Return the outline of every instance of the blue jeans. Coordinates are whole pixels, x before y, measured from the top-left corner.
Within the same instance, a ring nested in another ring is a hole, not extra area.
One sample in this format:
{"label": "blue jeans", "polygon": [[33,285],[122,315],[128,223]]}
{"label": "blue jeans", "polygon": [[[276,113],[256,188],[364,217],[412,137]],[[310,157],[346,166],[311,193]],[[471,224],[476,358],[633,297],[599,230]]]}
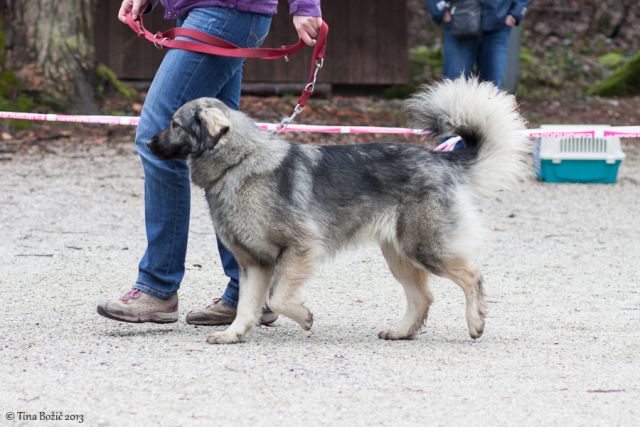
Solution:
{"label": "blue jeans", "polygon": [[[242,77],[243,59],[215,56],[175,49],[169,49],[156,74],[146,97],[136,135],[136,147],[141,159],[145,178],[144,185],[145,217],[147,240],[147,248],[139,265],[139,274],[134,288],[161,299],[168,299],[177,291],[184,276],[190,213],[190,191],[188,167],[186,162],[177,160],[164,161],[157,158],[148,150],[147,143],[152,137],[169,125],[173,114],[185,102],[201,97],[215,97],[238,110]],[[237,11],[229,8],[210,7],[192,9],[181,23],[182,27],[195,29],[217,36],[242,47],[259,47],[266,37],[271,23],[271,16]],[[218,241],[218,248],[225,273],[230,279],[223,298],[226,303],[236,307],[238,299],[238,266],[231,253]]]}
{"label": "blue jeans", "polygon": [[475,71],[481,80],[494,82],[501,89],[508,57],[508,49],[510,32],[511,28],[505,25],[502,29],[490,32],[484,32],[482,36],[462,39],[457,39],[451,34],[450,25],[444,24],[444,67],[443,71],[444,77],[451,79],[459,78],[463,73],[468,78],[474,71],[474,67],[478,66]]}

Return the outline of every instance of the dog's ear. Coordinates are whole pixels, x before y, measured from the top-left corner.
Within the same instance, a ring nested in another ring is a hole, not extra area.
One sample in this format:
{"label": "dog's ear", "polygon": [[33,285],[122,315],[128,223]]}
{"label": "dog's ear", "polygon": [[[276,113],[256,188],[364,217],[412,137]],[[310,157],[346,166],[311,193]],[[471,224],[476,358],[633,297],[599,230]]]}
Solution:
{"label": "dog's ear", "polygon": [[201,108],[196,114],[203,127],[203,135],[206,134],[219,140],[218,134],[222,134],[220,137],[226,134],[229,130],[231,123],[221,109],[213,107],[208,108]]}
{"label": "dog's ear", "polygon": [[198,139],[197,144],[192,153],[197,157],[214,148],[220,143],[224,143],[223,137],[229,132],[231,122],[219,108],[211,107],[198,109],[194,116],[194,121],[197,128],[196,137]]}

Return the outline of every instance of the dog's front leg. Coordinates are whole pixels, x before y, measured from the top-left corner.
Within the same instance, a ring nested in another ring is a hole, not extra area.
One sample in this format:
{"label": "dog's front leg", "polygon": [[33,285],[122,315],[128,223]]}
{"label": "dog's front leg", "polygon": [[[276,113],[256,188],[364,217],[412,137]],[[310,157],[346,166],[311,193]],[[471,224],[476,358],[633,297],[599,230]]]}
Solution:
{"label": "dog's front leg", "polygon": [[239,300],[236,317],[233,322],[226,330],[213,333],[208,337],[207,342],[211,344],[231,344],[245,341],[249,334],[258,323],[261,315],[263,306],[265,305],[266,295],[271,276],[271,269],[254,265],[247,266],[241,264],[240,269]]}

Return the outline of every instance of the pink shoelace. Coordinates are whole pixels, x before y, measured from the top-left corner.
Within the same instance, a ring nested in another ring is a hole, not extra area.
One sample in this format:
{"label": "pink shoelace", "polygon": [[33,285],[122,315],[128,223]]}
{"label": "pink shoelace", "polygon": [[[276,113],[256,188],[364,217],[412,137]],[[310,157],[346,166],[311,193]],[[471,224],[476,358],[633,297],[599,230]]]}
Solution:
{"label": "pink shoelace", "polygon": [[138,298],[141,293],[142,292],[138,289],[133,289],[128,292],[122,297],[120,299],[121,301],[126,302],[130,299],[134,299]]}

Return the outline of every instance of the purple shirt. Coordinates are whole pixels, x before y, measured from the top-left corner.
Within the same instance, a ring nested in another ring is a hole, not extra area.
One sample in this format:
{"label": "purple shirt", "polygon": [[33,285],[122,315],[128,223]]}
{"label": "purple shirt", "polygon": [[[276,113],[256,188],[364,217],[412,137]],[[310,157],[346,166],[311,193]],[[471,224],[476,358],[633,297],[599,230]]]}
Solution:
{"label": "purple shirt", "polygon": [[[153,6],[161,3],[165,9],[165,18],[170,19],[183,18],[190,9],[201,7],[212,7],[214,6],[231,8],[246,12],[272,15],[276,13],[278,0],[152,0]],[[289,0],[290,15],[313,16],[321,16],[320,0]]]}

